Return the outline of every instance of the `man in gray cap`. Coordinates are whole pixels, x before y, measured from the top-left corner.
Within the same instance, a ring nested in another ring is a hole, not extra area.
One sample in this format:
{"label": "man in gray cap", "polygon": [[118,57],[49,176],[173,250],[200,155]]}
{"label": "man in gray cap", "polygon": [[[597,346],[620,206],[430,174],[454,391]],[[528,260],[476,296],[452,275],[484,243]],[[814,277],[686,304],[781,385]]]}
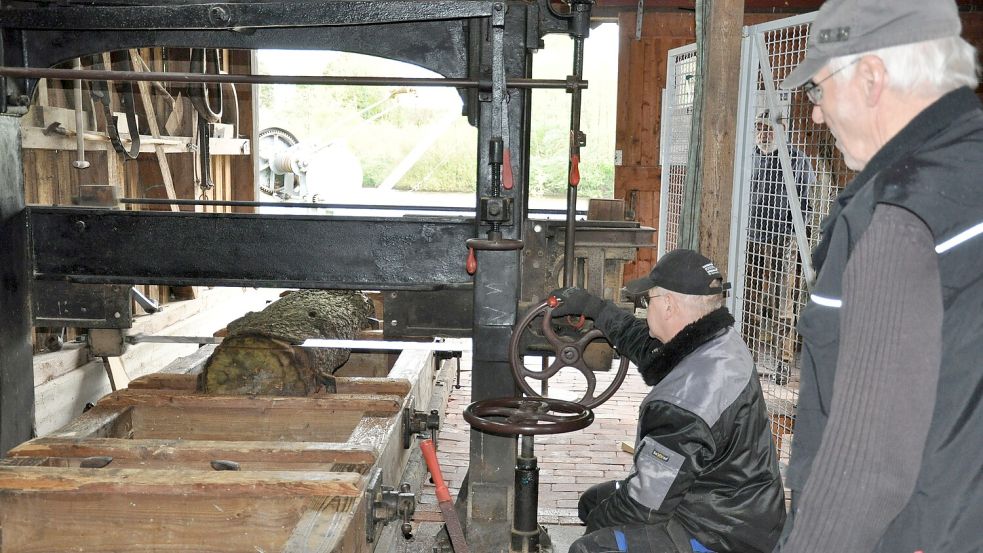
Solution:
{"label": "man in gray cap", "polygon": [[983,108],[972,90],[978,85],[975,49],[959,37],[961,24],[954,0],[830,0],[823,5],[811,27],[807,56],[782,84],[783,88],[802,87],[813,106],[813,119],[828,126],[849,167],[860,172],[840,194],[822,228],[822,240],[812,255],[819,274],[798,325],[803,341],[800,395],[787,485],[792,489],[792,510],[778,549],[784,553],[823,551],[850,552],[934,553],[983,551],[983,276]]}
{"label": "man in gray cap", "polygon": [[584,492],[579,502],[579,514],[588,532],[572,544],[570,553],[642,552],[663,553],[726,552],[769,553],[777,542],[785,519],[784,494],[764,399],[751,354],[733,327],[734,319],[723,305],[727,287],[715,264],[695,251],[680,249],[662,256],[648,276],[628,283],[625,290],[648,308],[645,321],[579,288],[564,288],[550,293],[561,301],[552,315],[583,314],[591,318],[621,354],[635,362],[646,383],[653,388],[640,404],[633,470],[625,479],[598,484]]}

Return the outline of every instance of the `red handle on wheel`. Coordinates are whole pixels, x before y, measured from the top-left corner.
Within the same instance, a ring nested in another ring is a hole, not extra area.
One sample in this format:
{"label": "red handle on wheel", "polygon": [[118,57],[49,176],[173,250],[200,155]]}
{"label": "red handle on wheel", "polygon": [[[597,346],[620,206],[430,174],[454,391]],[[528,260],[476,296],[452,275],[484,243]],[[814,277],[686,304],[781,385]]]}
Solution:
{"label": "red handle on wheel", "polygon": [[431,439],[427,439],[420,442],[420,446],[428,469],[432,475],[435,486],[435,493],[438,501],[450,501],[451,497],[443,477],[437,460],[435,447]]}

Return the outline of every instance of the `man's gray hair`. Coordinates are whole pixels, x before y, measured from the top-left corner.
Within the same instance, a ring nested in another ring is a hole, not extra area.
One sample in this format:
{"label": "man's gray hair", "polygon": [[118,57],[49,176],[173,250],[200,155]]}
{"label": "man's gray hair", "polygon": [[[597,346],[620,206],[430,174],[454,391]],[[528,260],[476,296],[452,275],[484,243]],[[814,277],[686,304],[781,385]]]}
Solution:
{"label": "man's gray hair", "polygon": [[650,292],[650,295],[672,295],[685,310],[692,315],[694,321],[724,306],[724,298],[722,294],[704,295],[691,295],[683,294],[658,287],[652,289],[654,293]]}
{"label": "man's gray hair", "polygon": [[895,90],[904,91],[925,96],[942,95],[963,86],[975,89],[979,81],[979,67],[976,49],[960,37],[954,36],[884,48],[860,54],[854,54],[830,59],[828,71],[833,72],[843,69],[833,78],[846,79],[851,78],[856,68],[854,61],[869,54],[878,57],[883,61],[889,75],[888,86]]}

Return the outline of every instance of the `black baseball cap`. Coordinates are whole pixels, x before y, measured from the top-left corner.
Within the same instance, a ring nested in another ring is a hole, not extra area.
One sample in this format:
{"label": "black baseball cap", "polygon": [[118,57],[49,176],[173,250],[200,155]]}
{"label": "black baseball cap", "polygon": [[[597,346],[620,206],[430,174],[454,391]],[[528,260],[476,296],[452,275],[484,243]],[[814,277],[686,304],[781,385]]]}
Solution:
{"label": "black baseball cap", "polygon": [[625,291],[630,296],[637,296],[656,286],[685,295],[708,295],[721,294],[730,287],[730,283],[722,283],[723,278],[719,270],[711,260],[693,250],[685,249],[676,249],[660,258],[647,277],[634,280],[626,284]]}

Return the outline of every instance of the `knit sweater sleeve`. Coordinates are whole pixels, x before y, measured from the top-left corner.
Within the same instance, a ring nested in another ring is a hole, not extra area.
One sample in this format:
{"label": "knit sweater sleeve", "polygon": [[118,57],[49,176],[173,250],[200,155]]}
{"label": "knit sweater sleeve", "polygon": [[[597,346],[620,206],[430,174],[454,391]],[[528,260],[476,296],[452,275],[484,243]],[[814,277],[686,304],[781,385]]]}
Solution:
{"label": "knit sweater sleeve", "polygon": [[934,407],[941,360],[941,330],[943,310],[938,262],[931,233],[925,224],[912,213],[898,206],[879,205],[867,230],[856,245],[843,275],[840,344],[829,417],[809,478],[799,499],[793,527],[782,553],[825,551],[866,552],[875,548],[889,522],[901,511],[914,489]]}

